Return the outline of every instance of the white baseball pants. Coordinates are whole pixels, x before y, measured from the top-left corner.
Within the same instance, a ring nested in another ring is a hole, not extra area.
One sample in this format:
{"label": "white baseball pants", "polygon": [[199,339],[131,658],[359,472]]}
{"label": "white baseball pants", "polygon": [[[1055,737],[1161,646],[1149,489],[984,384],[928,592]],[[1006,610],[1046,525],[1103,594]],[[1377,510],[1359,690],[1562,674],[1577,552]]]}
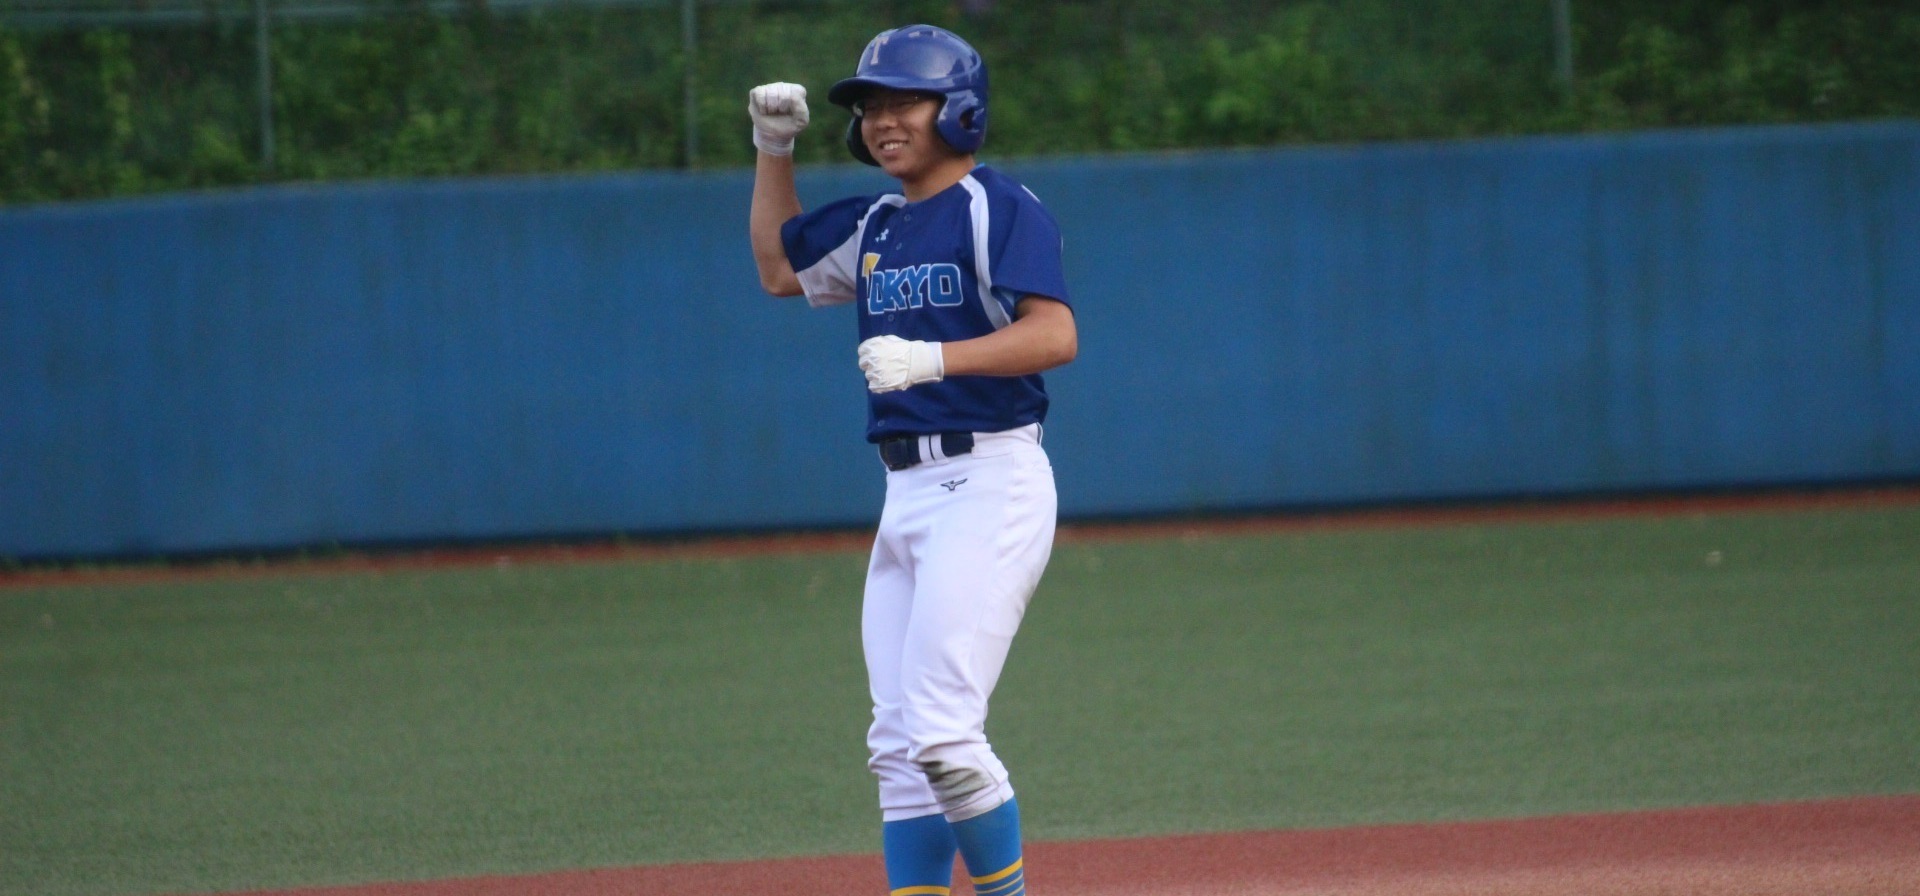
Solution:
{"label": "white baseball pants", "polygon": [[883,820],[892,821],[940,813],[956,823],[992,810],[1013,797],[1007,771],[990,747],[984,731],[989,701],[1028,603],[1048,562],[1055,531],[1057,500],[1051,465],[1040,443],[1040,426],[1033,425],[1001,433],[977,434],[973,452],[887,473],[886,499],[872,554],[864,595],[862,633],[875,717],[868,738],[871,770],[877,775]]}

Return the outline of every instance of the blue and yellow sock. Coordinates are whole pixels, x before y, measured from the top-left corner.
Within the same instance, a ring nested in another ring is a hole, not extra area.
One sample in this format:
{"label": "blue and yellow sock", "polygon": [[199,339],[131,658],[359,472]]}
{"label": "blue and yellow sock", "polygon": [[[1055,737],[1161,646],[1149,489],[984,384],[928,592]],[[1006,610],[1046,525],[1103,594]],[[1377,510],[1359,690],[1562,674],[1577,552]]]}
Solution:
{"label": "blue and yellow sock", "polygon": [[927,816],[883,823],[883,851],[891,896],[950,896],[956,844],[952,827],[941,813]]}
{"label": "blue and yellow sock", "polygon": [[952,830],[978,896],[1025,896],[1023,863],[1017,802],[1010,801],[987,813],[952,825]]}

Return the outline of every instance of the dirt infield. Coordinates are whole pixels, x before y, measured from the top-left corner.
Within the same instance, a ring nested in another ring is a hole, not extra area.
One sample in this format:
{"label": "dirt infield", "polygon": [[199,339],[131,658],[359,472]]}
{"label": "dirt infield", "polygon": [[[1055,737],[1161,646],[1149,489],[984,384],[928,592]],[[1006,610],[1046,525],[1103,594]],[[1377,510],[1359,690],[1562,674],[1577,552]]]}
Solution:
{"label": "dirt infield", "polygon": [[[1920,795],[1476,822],[1220,834],[1030,844],[1027,879],[1035,896],[1593,896],[1920,896]],[[886,892],[877,855],[672,865],[255,893],[259,896],[699,896],[760,893],[825,896]]]}

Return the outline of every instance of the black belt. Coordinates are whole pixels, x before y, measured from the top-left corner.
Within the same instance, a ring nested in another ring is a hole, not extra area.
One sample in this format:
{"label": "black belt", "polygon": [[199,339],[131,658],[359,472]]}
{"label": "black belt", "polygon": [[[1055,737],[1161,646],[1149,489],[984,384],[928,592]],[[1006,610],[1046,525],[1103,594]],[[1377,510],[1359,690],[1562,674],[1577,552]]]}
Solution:
{"label": "black belt", "polygon": [[[889,471],[898,471],[907,469],[934,458],[920,456],[920,441],[922,436],[910,435],[880,440],[878,446],[881,459]],[[969,432],[949,432],[938,434],[941,455],[949,457],[970,453],[974,446],[974,435]]]}

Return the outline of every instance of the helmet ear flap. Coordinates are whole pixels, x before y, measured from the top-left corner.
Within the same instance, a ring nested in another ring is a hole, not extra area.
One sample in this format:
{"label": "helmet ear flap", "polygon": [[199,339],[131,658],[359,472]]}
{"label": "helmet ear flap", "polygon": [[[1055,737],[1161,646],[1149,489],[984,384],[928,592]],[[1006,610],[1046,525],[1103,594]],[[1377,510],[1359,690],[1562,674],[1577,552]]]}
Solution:
{"label": "helmet ear flap", "polygon": [[854,115],[850,121],[846,132],[845,141],[850,153],[858,160],[868,165],[877,167],[880,165],[865,145],[861,132],[862,116]]}
{"label": "helmet ear flap", "polygon": [[957,151],[970,154],[978,151],[984,141],[988,111],[984,96],[979,92],[968,90],[950,93],[945,100],[938,126],[941,137]]}

